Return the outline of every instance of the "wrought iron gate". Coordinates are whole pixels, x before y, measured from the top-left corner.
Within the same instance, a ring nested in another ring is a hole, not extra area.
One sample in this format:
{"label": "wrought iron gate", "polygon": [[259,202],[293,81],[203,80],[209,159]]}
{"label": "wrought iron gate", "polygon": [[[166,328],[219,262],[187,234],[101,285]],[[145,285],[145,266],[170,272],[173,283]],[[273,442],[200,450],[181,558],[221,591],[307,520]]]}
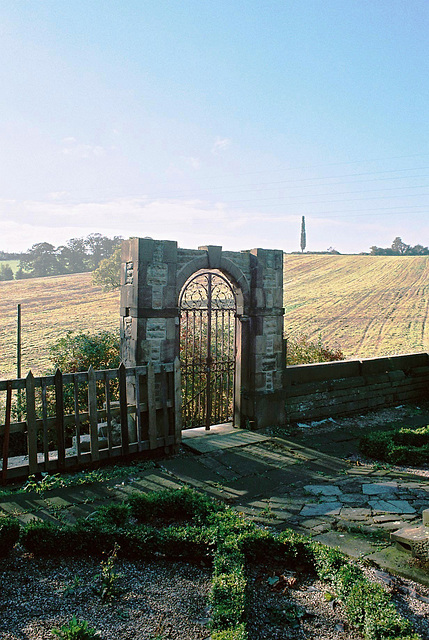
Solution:
{"label": "wrought iron gate", "polygon": [[181,323],[180,328],[180,354],[182,373],[182,384],[183,428],[188,428],[204,426],[208,430],[211,425],[231,421],[233,414],[234,379],[235,363],[235,329],[236,303],[234,291],[226,278],[218,271],[199,272],[185,285],[180,298]]}

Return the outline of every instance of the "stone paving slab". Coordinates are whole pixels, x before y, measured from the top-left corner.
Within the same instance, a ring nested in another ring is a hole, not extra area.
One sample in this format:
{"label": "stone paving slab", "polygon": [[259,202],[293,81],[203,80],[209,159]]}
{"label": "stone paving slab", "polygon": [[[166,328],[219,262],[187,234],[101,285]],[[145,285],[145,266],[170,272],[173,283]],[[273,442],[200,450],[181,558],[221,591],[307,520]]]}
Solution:
{"label": "stone paving slab", "polygon": [[201,453],[206,453],[218,451],[221,449],[226,449],[244,446],[253,443],[269,440],[269,436],[265,436],[257,433],[245,430],[235,430],[220,436],[209,432],[198,437],[184,438],[182,443],[194,452]]}
{"label": "stone paving slab", "polygon": [[362,490],[364,494],[369,495],[382,495],[391,494],[396,492],[398,488],[398,483],[395,481],[389,481],[391,482],[378,483],[380,482],[370,483],[364,483],[362,486]]}
{"label": "stone paving slab", "polygon": [[331,496],[337,496],[343,493],[342,492],[341,489],[337,486],[329,484],[322,485],[307,485],[303,488],[308,492],[317,495],[323,495],[324,497]]}
{"label": "stone paving slab", "polygon": [[369,503],[374,511],[381,512],[400,514],[414,514],[415,510],[407,501],[403,500],[369,500]]}
{"label": "stone paving slab", "polygon": [[306,504],[303,508],[300,513],[300,517],[319,516],[332,516],[339,515],[342,507],[341,503],[337,501],[332,502],[324,502],[312,504]]}

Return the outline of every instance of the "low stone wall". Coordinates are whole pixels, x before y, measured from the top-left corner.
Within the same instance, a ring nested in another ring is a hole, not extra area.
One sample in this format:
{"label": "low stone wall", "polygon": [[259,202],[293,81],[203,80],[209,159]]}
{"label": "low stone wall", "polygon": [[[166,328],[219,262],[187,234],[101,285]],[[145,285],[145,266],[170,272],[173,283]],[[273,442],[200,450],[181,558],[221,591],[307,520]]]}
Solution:
{"label": "low stone wall", "polygon": [[288,366],[284,372],[283,400],[285,404],[286,421],[315,420],[333,416],[352,414],[410,402],[418,402],[429,397],[429,353],[419,353],[371,359],[341,361],[328,363]]}

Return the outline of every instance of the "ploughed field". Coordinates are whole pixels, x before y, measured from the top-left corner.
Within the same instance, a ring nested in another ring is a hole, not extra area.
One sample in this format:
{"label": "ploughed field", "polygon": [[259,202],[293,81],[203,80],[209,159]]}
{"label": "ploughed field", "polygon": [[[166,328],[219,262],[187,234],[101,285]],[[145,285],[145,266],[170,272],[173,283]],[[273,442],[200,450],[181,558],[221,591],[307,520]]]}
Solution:
{"label": "ploughed field", "polygon": [[[423,256],[293,255],[287,254],[284,261],[285,336],[306,333],[313,339],[320,337],[328,345],[340,347],[347,358],[376,356],[425,350],[429,347],[428,311],[429,307],[429,256]],[[22,371],[24,376],[30,368],[36,376],[53,370],[48,357],[49,346],[68,330],[91,332],[117,329],[119,325],[119,296],[117,292],[103,293],[100,288],[92,286],[92,274],[85,273],[0,283],[0,378],[16,377],[16,307],[19,302],[22,306]]]}
{"label": "ploughed field", "polygon": [[314,340],[319,336],[330,346],[338,345],[347,358],[370,357],[428,350],[429,346],[429,256],[302,255],[285,255],[284,274],[285,336],[306,333]]}

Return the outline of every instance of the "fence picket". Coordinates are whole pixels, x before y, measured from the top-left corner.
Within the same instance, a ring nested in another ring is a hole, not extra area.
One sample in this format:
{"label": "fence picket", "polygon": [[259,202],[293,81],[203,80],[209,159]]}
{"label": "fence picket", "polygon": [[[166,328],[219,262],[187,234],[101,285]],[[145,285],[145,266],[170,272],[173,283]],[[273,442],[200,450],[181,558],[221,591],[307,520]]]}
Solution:
{"label": "fence picket", "polygon": [[11,419],[12,390],[12,382],[8,380],[7,389],[5,415],[5,425],[3,447],[2,477],[2,484],[6,483],[8,462],[10,429]]}
{"label": "fence picket", "polygon": [[58,454],[58,470],[62,472],[65,468],[65,444],[64,421],[64,402],[63,383],[62,372],[57,368],[54,379],[56,403],[56,430]]}
{"label": "fence picket", "polygon": [[123,363],[121,363],[118,369],[119,386],[120,404],[120,413],[121,433],[122,447],[123,455],[128,455],[129,453],[128,419],[127,404],[127,392],[126,369]]}
{"label": "fence picket", "polygon": [[80,421],[79,398],[79,380],[77,374],[73,378],[73,396],[74,404],[75,424],[76,442],[76,446],[77,460],[79,465],[81,458],[81,434]]}
{"label": "fence picket", "polygon": [[29,475],[34,474],[38,472],[37,447],[37,429],[36,420],[35,397],[35,378],[30,370],[26,378],[26,389],[27,421],[27,437],[28,447],[29,469]]}
{"label": "fence picket", "polygon": [[91,365],[88,371],[88,407],[90,430],[91,458],[94,461],[98,461],[100,456],[99,455],[98,420],[97,407],[97,396],[96,375]]}
{"label": "fence picket", "polygon": [[41,389],[42,409],[43,431],[43,442],[44,464],[44,468],[47,472],[49,468],[49,434],[48,427],[47,404],[47,387],[45,379],[41,378]]}
{"label": "fence picket", "polygon": [[104,381],[105,395],[106,417],[106,421],[107,427],[106,431],[108,448],[109,452],[109,457],[111,456],[113,443],[112,440],[112,424],[111,403],[111,399],[110,384],[109,379],[106,372],[104,372]]}

